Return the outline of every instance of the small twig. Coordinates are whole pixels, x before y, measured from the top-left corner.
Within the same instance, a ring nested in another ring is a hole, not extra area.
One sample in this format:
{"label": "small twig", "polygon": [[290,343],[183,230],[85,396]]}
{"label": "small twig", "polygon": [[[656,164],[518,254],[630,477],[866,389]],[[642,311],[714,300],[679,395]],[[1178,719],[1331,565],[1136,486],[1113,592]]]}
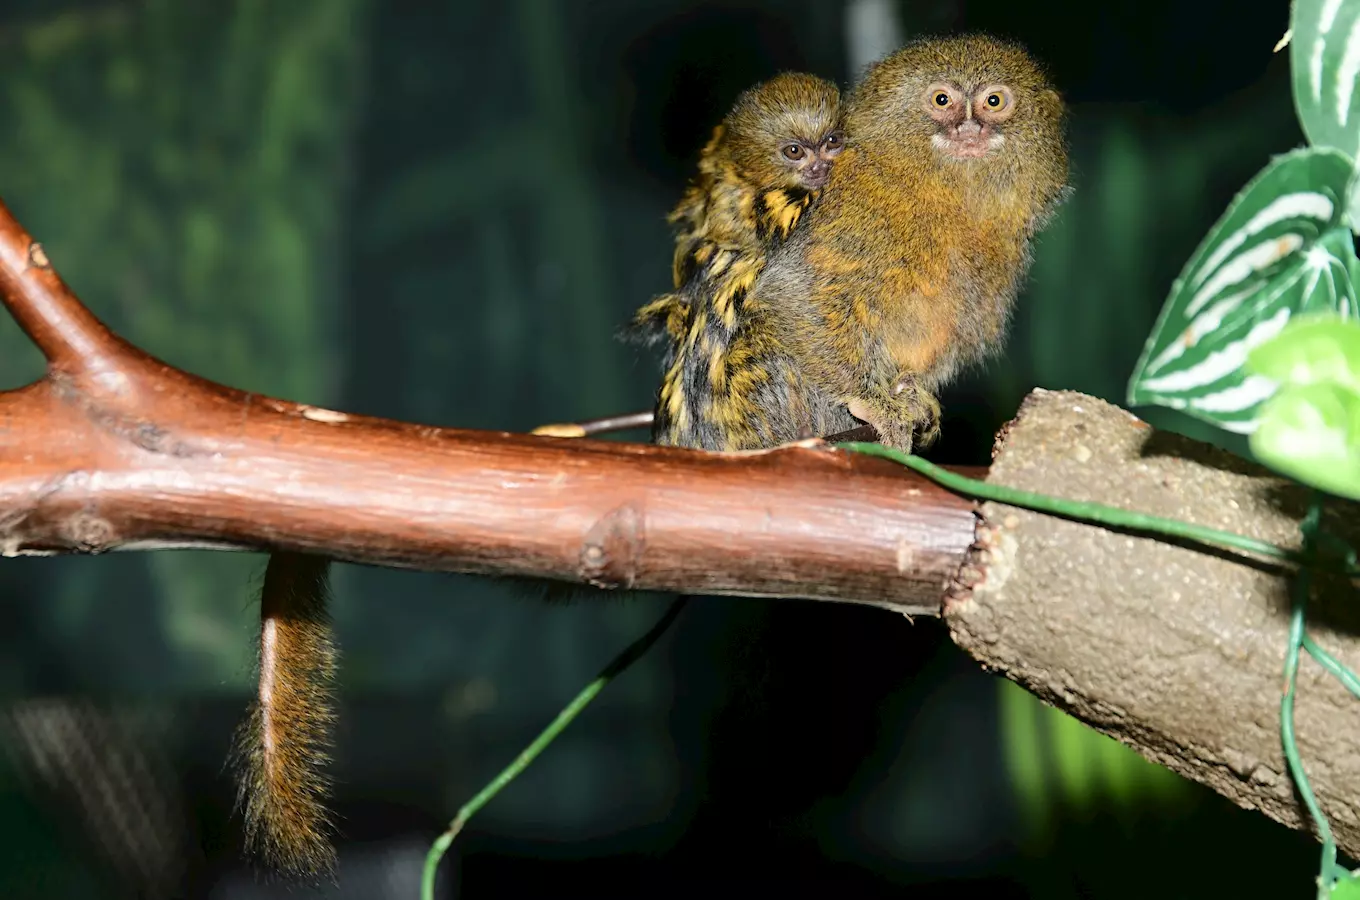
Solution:
{"label": "small twig", "polygon": [[[534,435],[567,438],[578,438],[648,427],[653,424],[654,414],[651,410],[600,418],[576,423],[555,423],[538,426],[529,433]],[[879,436],[871,425],[862,425],[855,428],[823,438],[828,443],[855,441],[877,442]]]}
{"label": "small twig", "polygon": [[437,838],[427,855],[422,878],[421,900],[432,900],[438,865],[443,855],[470,818],[529,766],[533,761],[613,679],[628,669],[650,649],[679,615],[687,598],[682,596],[674,600],[664,615],[648,632],[631,644],[612,661],[577,695],[518,757],[460,809],[444,833]]}
{"label": "small twig", "polygon": [[30,236],[0,200],[0,297],[19,325],[43,354],[52,368],[70,372],[112,367],[112,360],[132,350],[110,332],[77,298],[56,272],[41,245]]}
{"label": "small twig", "polygon": [[879,436],[873,426],[865,424],[843,432],[831,435],[823,439],[826,443],[833,444],[855,442],[863,442],[874,443],[879,440]]}
{"label": "small twig", "polygon": [[607,417],[575,423],[556,423],[539,426],[529,432],[534,435],[567,438],[578,438],[648,427],[653,423],[654,415],[651,410]]}

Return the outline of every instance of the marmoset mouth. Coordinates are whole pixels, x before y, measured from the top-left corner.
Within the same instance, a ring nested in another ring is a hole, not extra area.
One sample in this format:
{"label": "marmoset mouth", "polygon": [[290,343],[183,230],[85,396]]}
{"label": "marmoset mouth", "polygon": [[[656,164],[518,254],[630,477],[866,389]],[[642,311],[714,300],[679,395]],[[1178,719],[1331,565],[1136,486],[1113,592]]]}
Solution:
{"label": "marmoset mouth", "polygon": [[818,172],[804,172],[801,179],[806,187],[810,189],[818,189],[825,186],[830,177],[830,169],[828,168]]}
{"label": "marmoset mouth", "polygon": [[1000,133],[984,127],[969,134],[937,134],[932,137],[932,146],[949,156],[962,159],[981,158],[1000,147],[1005,137]]}

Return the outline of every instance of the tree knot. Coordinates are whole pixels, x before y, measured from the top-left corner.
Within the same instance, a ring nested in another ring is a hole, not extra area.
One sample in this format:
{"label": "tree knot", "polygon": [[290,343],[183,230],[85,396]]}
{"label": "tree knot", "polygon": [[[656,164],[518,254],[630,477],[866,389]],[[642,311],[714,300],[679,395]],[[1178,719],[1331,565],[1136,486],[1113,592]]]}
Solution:
{"label": "tree knot", "polygon": [[643,515],[631,504],[625,504],[614,509],[597,521],[586,534],[580,554],[578,573],[583,581],[600,588],[631,588],[636,580],[638,566],[645,546]]}

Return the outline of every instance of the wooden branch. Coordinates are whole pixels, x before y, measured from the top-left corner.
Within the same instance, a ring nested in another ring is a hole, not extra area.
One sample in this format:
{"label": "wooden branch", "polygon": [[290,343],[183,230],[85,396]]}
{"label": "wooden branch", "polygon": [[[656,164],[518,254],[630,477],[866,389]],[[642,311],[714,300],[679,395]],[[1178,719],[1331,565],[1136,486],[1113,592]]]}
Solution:
{"label": "wooden branch", "polygon": [[974,536],[974,505],[887,461],[837,451],[816,440],[760,453],[715,454],[642,445],[427,427],[318,409],[227,388],[170,367],[113,336],[65,287],[39,248],[0,204],[0,290],[9,309],[50,361],[45,379],[0,396],[0,553],[7,555],[185,547],[301,550],[361,563],[587,582],[601,586],[860,602],[937,615],[942,591]]}
{"label": "wooden branch", "polygon": [[[1278,725],[1289,612],[1286,580],[1275,566],[1092,527],[989,502],[983,505],[978,542],[944,610],[955,641],[982,663],[1155,761],[1295,829],[1310,827],[1286,769]],[[1173,434],[1155,432],[1128,413],[1094,398],[1068,392],[1034,392],[1001,438],[987,480],[1017,488],[1103,503],[1244,533],[1281,545],[1296,548],[1309,492],[1235,456]],[[1360,859],[1360,702],[1306,657],[1298,678],[1297,737],[1305,767],[1342,850]],[[1319,578],[1307,620],[1313,638],[1354,671],[1360,671],[1360,594],[1343,577]],[[1338,500],[1326,508],[1324,526],[1360,547],[1360,508]]]}
{"label": "wooden branch", "polygon": [[[0,287],[5,303],[50,362],[43,380],[0,396],[0,553],[8,555],[195,546],[310,551],[354,562],[531,577],[698,593],[787,596],[869,603],[909,612],[944,613],[956,642],[983,663],[1155,760],[1293,828],[1306,827],[1283,764],[1277,725],[1287,603],[1281,571],[1243,558],[1122,534],[991,503],[983,505],[975,544],[975,506],[886,460],[836,451],[817,439],[758,453],[716,454],[632,444],[426,427],[318,409],[234,390],[179,371],[118,340],[76,300],[29,237],[0,204]],[[1295,546],[1305,498],[1296,486],[1199,443],[1152,431],[1127,413],[1083,395],[1040,391],[1002,435],[989,481],[1175,517]],[[1360,713],[1345,690],[1306,662],[1300,678],[1297,720],[1302,754],[1343,851],[1360,857]],[[1360,604],[1350,583],[1320,579],[1310,620],[1317,640],[1353,669],[1360,669]],[[1326,525],[1360,545],[1355,503],[1329,506]]]}

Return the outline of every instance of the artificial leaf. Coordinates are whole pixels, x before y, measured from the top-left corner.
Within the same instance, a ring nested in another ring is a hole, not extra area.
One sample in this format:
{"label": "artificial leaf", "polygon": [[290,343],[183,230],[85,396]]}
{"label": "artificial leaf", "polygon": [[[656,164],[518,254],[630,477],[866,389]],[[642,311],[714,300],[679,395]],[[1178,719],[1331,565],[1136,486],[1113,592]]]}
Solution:
{"label": "artificial leaf", "polygon": [[1357,317],[1356,282],[1360,269],[1351,234],[1344,224],[1343,200],[1352,169],[1349,158],[1333,149],[1302,149],[1277,157],[1243,189],[1204,239],[1174,284],[1129,382],[1129,405],[1160,405],[1181,410],[1236,433],[1251,434],[1260,404],[1274,392],[1275,384],[1267,378],[1247,375],[1242,369],[1250,350],[1278,334],[1296,313],[1333,311],[1346,318]]}
{"label": "artificial leaf", "polygon": [[1335,383],[1360,393],[1360,321],[1343,319],[1333,313],[1302,316],[1294,319],[1274,338],[1250,351],[1246,363],[1246,370],[1249,375],[1259,375],[1285,386],[1298,386],[1321,383]]}
{"label": "artificial leaf", "polygon": [[1332,900],[1360,900],[1360,875],[1352,871],[1339,878],[1331,888],[1328,897]]}
{"label": "artificial leaf", "polygon": [[1292,6],[1290,56],[1296,112],[1308,141],[1315,147],[1335,147],[1355,160],[1360,150],[1360,91],[1356,82],[1360,74],[1360,3],[1337,0],[1295,0]]}
{"label": "artificial leaf", "polygon": [[1346,191],[1344,219],[1354,233],[1360,233],[1360,178],[1353,174]]}
{"label": "artificial leaf", "polygon": [[1351,499],[1360,499],[1360,394],[1336,383],[1316,383],[1295,387],[1284,387],[1262,406],[1258,427],[1249,439],[1252,452],[1264,464],[1307,485]]}

